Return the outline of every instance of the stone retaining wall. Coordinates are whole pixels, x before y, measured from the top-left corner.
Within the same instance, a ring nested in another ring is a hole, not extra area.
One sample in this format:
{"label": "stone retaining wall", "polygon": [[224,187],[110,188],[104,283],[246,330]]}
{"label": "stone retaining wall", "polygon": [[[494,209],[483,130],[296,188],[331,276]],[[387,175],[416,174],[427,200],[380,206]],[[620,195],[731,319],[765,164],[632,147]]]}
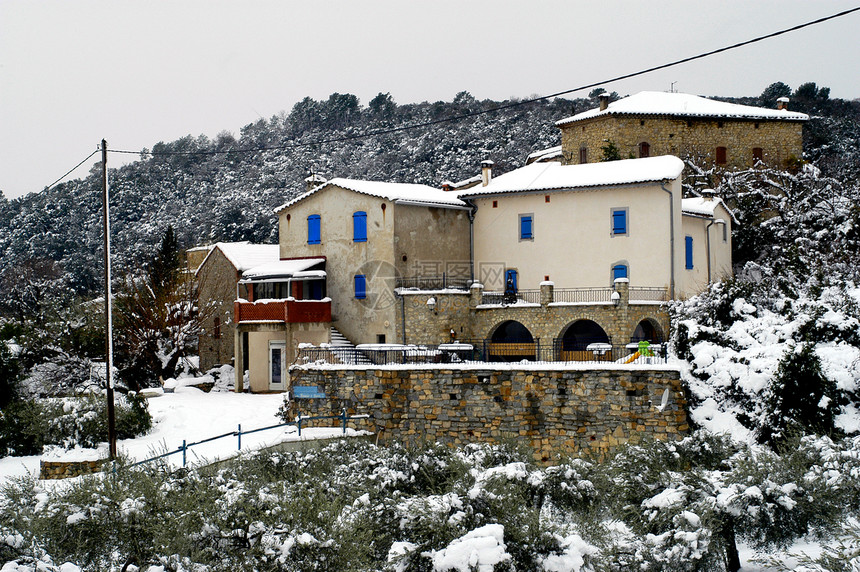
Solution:
{"label": "stone retaining wall", "polygon": [[40,463],[40,479],[62,479],[100,472],[105,461],[106,460],[78,461],[71,462],[67,461],[48,461],[42,460]]}
{"label": "stone retaining wall", "polygon": [[[563,453],[591,452],[599,456],[622,443],[635,443],[646,437],[661,439],[679,439],[688,431],[686,403],[678,371],[671,368],[609,366],[576,369],[560,367],[542,366],[520,369],[495,369],[489,363],[485,369],[468,366],[363,367],[347,366],[304,366],[291,368],[292,385],[323,387],[327,398],[294,400],[289,404],[289,414],[307,416],[340,414],[343,407],[351,414],[370,414],[371,420],[354,422],[358,429],[367,429],[381,434],[381,440],[395,440],[410,444],[437,441],[455,445],[479,441],[496,442],[511,439],[523,440],[534,449],[536,460],[546,462]],[[661,403],[668,389],[668,401],[664,408]]]}

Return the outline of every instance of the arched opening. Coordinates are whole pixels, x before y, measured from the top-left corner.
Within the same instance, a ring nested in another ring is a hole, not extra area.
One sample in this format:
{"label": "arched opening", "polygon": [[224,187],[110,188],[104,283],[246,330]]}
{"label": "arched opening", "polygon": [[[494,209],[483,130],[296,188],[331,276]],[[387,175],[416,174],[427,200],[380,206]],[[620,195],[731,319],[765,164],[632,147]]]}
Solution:
{"label": "arched opening", "polygon": [[558,342],[559,358],[564,361],[589,361],[595,358],[594,344],[611,344],[609,337],[601,326],[592,320],[582,319],[573,323],[566,328]]}
{"label": "arched opening", "polygon": [[644,319],[637,325],[631,338],[631,342],[634,343],[641,341],[646,341],[653,344],[658,344],[663,342],[663,338],[661,330],[658,323],[650,319]]}
{"label": "arched opening", "polygon": [[493,332],[488,347],[488,357],[490,361],[519,361],[524,359],[535,360],[536,346],[533,336],[527,328],[519,322],[512,320],[508,320],[498,325]]}

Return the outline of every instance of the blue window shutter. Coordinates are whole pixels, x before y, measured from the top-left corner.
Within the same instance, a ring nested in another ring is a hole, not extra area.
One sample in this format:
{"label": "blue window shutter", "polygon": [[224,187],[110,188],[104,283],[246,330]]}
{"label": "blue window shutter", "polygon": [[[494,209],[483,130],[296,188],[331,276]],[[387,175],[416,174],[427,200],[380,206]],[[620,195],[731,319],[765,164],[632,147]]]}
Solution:
{"label": "blue window shutter", "polygon": [[520,239],[533,239],[533,233],[532,216],[520,216]]}
{"label": "blue window shutter", "polygon": [[686,269],[693,269],[693,237],[689,236],[685,236],[685,261]]}
{"label": "blue window shutter", "polygon": [[613,224],[613,234],[627,234],[627,223],[626,218],[627,212],[624,210],[612,210]]}
{"label": "blue window shutter", "polygon": [[617,265],[613,267],[613,280],[620,278],[628,278],[627,265]]}
{"label": "blue window shutter", "polygon": [[308,244],[321,244],[321,216],[315,214],[308,217]]}
{"label": "blue window shutter", "polygon": [[355,298],[362,299],[366,299],[366,279],[365,275],[355,275],[354,280]]}
{"label": "blue window shutter", "polygon": [[358,211],[353,214],[354,242],[367,242],[367,231],[366,212]]}

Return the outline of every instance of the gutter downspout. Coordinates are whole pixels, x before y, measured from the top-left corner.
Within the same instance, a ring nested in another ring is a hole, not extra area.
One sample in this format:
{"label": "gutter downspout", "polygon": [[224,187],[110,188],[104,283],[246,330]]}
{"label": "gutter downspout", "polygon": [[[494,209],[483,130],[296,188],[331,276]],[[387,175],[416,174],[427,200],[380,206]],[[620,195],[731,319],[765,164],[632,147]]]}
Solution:
{"label": "gutter downspout", "polygon": [[469,200],[465,201],[472,207],[469,211],[470,233],[469,241],[470,239],[470,250],[469,254],[470,260],[470,285],[475,282],[474,253],[474,223],[475,215],[478,209],[476,205]]}
{"label": "gutter downspout", "polygon": [[405,297],[401,294],[398,293],[397,295],[400,299],[401,305],[401,317],[402,339],[402,343],[404,346],[407,345],[406,329],[405,324]]}
{"label": "gutter downspout", "polygon": [[675,245],[674,222],[674,196],[671,190],[667,189],[665,185],[669,180],[665,179],[660,182],[661,189],[669,194],[670,198],[670,286],[669,290],[670,300],[675,298]]}
{"label": "gutter downspout", "polygon": [[716,221],[712,221],[707,224],[705,229],[706,233],[707,257],[707,280],[709,287],[712,281],[711,266],[710,232],[710,228]]}

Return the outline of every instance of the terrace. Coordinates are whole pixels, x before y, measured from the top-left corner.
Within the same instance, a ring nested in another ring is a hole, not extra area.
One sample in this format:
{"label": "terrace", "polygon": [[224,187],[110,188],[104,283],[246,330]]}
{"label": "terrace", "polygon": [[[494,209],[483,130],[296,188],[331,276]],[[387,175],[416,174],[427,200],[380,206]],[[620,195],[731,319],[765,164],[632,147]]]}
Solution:
{"label": "terrace", "polygon": [[234,301],[234,318],[236,323],[263,322],[300,323],[323,322],[331,322],[331,299],[315,300],[298,300],[291,298],[285,299],[271,299],[252,302],[241,300]]}

